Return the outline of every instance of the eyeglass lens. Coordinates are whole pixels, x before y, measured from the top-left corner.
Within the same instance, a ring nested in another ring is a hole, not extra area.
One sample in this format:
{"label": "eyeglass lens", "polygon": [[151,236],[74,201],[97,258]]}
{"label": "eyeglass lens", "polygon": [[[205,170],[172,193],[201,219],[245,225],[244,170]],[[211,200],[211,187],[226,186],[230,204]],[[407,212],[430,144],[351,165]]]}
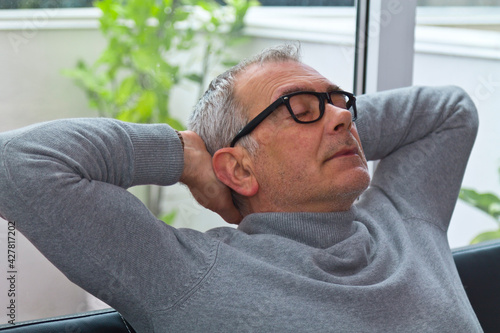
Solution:
{"label": "eyeglass lens", "polygon": [[[330,101],[324,101],[324,97],[317,95],[303,93],[305,94],[299,94],[288,97],[288,105],[295,117],[300,122],[305,122],[305,123],[314,121],[321,117],[321,109],[324,109],[324,103],[328,103]],[[335,106],[344,109],[348,109],[349,101],[349,97],[345,95],[336,93],[330,93],[329,95],[331,103]],[[354,112],[350,110],[352,114]]]}

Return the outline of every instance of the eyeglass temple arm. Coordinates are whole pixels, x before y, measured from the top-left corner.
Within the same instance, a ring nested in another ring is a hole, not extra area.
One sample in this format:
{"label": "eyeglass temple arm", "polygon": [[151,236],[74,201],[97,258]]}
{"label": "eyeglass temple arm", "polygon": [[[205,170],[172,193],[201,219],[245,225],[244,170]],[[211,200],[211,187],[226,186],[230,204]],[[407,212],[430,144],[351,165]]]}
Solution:
{"label": "eyeglass temple arm", "polygon": [[237,141],[243,137],[247,135],[252,131],[268,116],[280,105],[284,103],[284,99],[280,98],[273,103],[253,119],[244,127],[238,133],[232,141],[230,145],[230,147],[234,147]]}

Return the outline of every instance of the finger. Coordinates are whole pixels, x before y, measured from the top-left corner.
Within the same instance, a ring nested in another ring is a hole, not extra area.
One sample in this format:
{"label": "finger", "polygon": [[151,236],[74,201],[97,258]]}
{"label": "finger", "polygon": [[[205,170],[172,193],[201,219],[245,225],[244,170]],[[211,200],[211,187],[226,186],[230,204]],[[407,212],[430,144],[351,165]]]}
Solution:
{"label": "finger", "polygon": [[242,216],[238,209],[234,205],[229,188],[228,188],[223,184],[218,181],[216,181],[204,186],[203,190],[197,189],[191,189],[191,193],[197,202],[206,208],[218,214],[227,222],[233,224],[238,224],[242,220]]}

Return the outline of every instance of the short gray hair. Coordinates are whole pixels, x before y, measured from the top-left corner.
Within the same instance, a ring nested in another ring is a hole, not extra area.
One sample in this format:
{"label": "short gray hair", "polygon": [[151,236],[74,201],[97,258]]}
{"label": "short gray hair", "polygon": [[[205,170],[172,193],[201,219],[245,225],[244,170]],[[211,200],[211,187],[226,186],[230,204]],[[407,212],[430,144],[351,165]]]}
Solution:
{"label": "short gray hair", "polygon": [[[218,150],[224,147],[228,147],[235,136],[248,122],[248,105],[242,105],[235,94],[234,87],[237,76],[243,72],[250,66],[254,64],[261,65],[272,62],[282,62],[291,61],[300,62],[300,44],[283,44],[277,46],[271,47],[264,50],[252,57],[243,61],[217,77],[211,82],[208,88],[197,104],[194,108],[188,122],[188,128],[198,134],[202,138],[206,145],[208,151],[212,156]],[[250,135],[243,137],[240,141],[241,145],[252,153],[258,146],[256,141]]]}

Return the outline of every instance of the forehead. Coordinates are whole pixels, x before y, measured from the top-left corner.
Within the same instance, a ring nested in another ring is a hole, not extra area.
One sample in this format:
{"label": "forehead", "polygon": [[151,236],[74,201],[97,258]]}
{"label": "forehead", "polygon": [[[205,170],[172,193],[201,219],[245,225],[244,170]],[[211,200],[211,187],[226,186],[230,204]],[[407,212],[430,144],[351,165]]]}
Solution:
{"label": "forehead", "polygon": [[275,63],[277,62],[250,65],[246,70],[239,74],[235,82],[235,93],[239,100],[249,107],[250,110],[255,109],[262,110],[279,97],[285,94],[297,91],[320,91],[333,90],[339,88],[311,67],[304,64],[292,61]]}

